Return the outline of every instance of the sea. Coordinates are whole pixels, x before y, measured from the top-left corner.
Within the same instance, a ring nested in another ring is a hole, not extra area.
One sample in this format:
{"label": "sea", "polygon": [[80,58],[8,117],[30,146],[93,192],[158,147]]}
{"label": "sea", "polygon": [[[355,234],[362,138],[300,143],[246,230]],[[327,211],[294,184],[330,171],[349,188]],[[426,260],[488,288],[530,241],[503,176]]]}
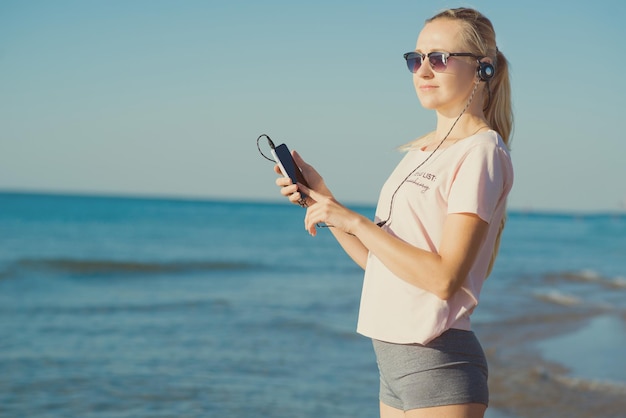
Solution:
{"label": "sea", "polygon": [[[363,273],[342,251],[326,229],[313,238],[304,230],[303,209],[285,202],[259,202],[22,193],[0,192],[0,417],[81,418],[201,417],[378,418],[378,372],[370,340],[355,332]],[[473,328],[483,345],[489,361],[491,402],[486,418],[545,417],[626,417],[626,213],[548,213],[510,210],[495,269],[485,284],[480,303],[473,316]],[[352,209],[372,218],[375,207],[356,204]]]}

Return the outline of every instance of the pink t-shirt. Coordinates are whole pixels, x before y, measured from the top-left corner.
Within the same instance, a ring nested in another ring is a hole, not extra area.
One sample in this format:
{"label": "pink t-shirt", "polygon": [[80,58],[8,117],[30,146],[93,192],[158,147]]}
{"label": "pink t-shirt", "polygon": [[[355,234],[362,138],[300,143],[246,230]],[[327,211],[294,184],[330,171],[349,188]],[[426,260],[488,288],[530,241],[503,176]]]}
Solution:
{"label": "pink t-shirt", "polygon": [[[404,182],[396,194],[390,219],[383,228],[395,236],[419,248],[437,253],[446,216],[452,213],[472,213],[489,223],[488,234],[468,275],[455,295],[446,301],[397,277],[371,252],[368,257],[362,293],[357,332],[374,339],[395,343],[426,343],[450,328],[470,330],[470,315],[478,303],[480,291],[487,273],[500,223],[505,213],[506,199],[513,183],[513,170],[509,153],[500,136],[494,130],[474,135],[435,152],[430,159]],[[392,195],[409,173],[425,160],[432,151],[410,150],[398,165],[382,188],[376,212],[376,222],[387,219]]]}

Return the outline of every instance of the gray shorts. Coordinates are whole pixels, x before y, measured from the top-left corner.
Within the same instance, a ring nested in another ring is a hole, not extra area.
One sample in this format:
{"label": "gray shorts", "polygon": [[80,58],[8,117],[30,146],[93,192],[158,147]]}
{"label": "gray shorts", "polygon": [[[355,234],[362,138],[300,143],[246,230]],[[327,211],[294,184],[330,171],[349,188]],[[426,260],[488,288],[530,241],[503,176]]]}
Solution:
{"label": "gray shorts", "polygon": [[488,404],[489,396],[487,382],[488,371],[486,359],[481,346],[473,332],[455,329],[450,329],[426,345],[416,344],[396,344],[373,340],[373,344],[380,373],[380,401],[389,406],[406,411],[413,409],[458,404],[475,403]]}

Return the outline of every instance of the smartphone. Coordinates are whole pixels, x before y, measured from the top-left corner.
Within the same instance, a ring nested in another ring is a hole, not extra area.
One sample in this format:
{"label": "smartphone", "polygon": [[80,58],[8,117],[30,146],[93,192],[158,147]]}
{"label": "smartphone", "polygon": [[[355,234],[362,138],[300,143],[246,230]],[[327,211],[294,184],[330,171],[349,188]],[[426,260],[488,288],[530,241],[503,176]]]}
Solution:
{"label": "smartphone", "polygon": [[[270,150],[283,175],[292,179],[293,184],[300,183],[308,187],[308,185],[300,169],[294,161],[290,151],[285,144],[281,144]],[[302,198],[306,197],[302,192]]]}

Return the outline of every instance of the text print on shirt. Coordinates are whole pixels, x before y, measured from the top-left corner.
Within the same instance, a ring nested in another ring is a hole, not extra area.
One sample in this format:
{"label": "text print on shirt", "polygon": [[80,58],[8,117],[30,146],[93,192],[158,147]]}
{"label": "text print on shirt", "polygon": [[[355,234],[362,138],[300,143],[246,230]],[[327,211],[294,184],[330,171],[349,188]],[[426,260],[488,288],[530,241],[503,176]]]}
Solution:
{"label": "text print on shirt", "polygon": [[[412,183],[421,188],[421,193],[425,193],[430,190],[431,186],[436,180],[436,175],[434,174],[423,171],[417,172],[410,176],[405,182]],[[431,185],[426,184],[423,182],[430,182]]]}

